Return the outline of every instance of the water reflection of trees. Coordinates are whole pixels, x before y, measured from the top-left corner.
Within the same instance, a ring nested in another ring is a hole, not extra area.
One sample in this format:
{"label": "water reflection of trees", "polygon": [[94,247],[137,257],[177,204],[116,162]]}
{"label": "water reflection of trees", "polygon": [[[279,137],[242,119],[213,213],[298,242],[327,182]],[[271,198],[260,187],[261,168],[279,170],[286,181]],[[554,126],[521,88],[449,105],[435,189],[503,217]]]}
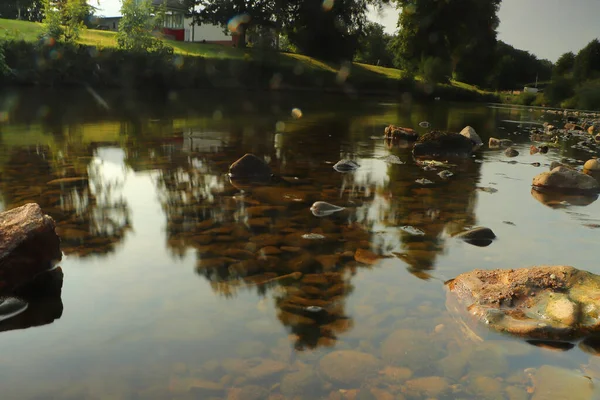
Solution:
{"label": "water reflection of trees", "polygon": [[86,151],[78,151],[65,147],[61,152],[53,152],[49,147],[38,146],[36,147],[15,147],[10,149],[4,169],[2,183],[2,190],[5,208],[13,208],[29,202],[36,202],[42,207],[43,211],[53,217],[57,226],[57,232],[61,238],[61,248],[64,253],[85,256],[92,254],[104,254],[114,251],[115,245],[121,241],[129,227],[129,211],[125,200],[118,194],[123,183],[118,180],[108,180],[101,172],[99,165],[91,161],[93,149]]}

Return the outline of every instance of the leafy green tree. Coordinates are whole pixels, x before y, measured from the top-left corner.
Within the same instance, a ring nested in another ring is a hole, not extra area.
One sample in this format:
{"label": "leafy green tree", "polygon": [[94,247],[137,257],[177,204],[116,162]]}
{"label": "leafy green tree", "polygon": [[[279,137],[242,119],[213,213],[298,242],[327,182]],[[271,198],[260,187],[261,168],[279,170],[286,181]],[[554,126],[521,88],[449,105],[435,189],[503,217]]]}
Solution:
{"label": "leafy green tree", "polygon": [[393,60],[388,47],[393,36],[385,33],[383,25],[376,23],[368,22],[358,40],[358,51],[355,58],[356,61],[369,64],[390,67],[393,65]]}
{"label": "leafy green tree", "polygon": [[126,50],[143,52],[150,51],[160,51],[165,50],[172,53],[172,48],[165,46],[161,40],[153,35],[152,33],[156,25],[156,21],[153,15],[154,12],[151,0],[122,0],[122,5],[121,10],[122,18],[119,24],[119,30],[117,34],[117,42],[119,47]]}
{"label": "leafy green tree", "polygon": [[64,28],[62,24],[62,13],[61,6],[59,2],[55,0],[43,0],[43,8],[45,16],[43,20],[43,35],[58,41],[62,40],[64,33]]}
{"label": "leafy green tree", "polygon": [[547,60],[540,60],[534,55],[526,51],[515,48],[499,40],[495,52],[496,63],[490,74],[486,86],[499,90],[511,90],[518,89],[531,82],[549,80],[552,75],[552,63]]}
{"label": "leafy green tree", "polygon": [[449,1],[427,0],[395,0],[401,11],[398,23],[400,30],[392,46],[395,53],[395,64],[402,68],[415,71],[428,60],[434,60],[437,65],[449,65],[457,78],[470,83],[483,84],[494,65],[494,50],[496,46],[496,30],[499,22],[497,14],[501,0],[455,0]]}
{"label": "leafy green tree", "polygon": [[42,0],[2,0],[0,3],[0,18],[9,19],[17,19],[35,22],[41,22],[43,18],[43,5]]}
{"label": "leafy green tree", "polygon": [[572,52],[567,52],[560,56],[553,68],[553,74],[557,76],[563,76],[571,73],[573,69],[575,62],[575,54]]}
{"label": "leafy green tree", "polygon": [[574,94],[574,88],[575,86],[573,81],[563,76],[555,76],[550,84],[545,88],[544,93],[545,98],[553,105],[560,105],[561,102],[573,96]]}
{"label": "leafy green tree", "polygon": [[58,41],[73,42],[79,39],[81,31],[86,28],[84,22],[85,18],[89,15],[90,11],[93,7],[88,4],[86,0],[42,0],[44,19],[43,18],[44,28],[43,35],[54,39]]}
{"label": "leafy green tree", "polygon": [[267,0],[194,0],[192,15],[196,23],[200,24],[205,23],[217,24],[238,35],[238,47],[246,48],[246,35],[249,27],[256,26],[275,26],[277,14],[275,13],[276,9],[286,3],[280,0],[271,1]]}
{"label": "leafy green tree", "polygon": [[600,77],[600,42],[598,39],[594,39],[578,52],[574,62],[573,71],[575,79],[579,82]]}

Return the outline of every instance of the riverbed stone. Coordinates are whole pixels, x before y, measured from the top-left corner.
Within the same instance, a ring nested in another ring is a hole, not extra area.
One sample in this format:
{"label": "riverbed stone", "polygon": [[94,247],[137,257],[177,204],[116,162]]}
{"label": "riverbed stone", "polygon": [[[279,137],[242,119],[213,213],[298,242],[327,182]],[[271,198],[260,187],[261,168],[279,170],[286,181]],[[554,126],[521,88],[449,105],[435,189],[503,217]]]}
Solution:
{"label": "riverbed stone", "polygon": [[585,174],[575,170],[561,166],[559,166],[548,172],[544,172],[534,177],[532,184],[535,188],[568,192],[595,192],[600,190],[600,185],[598,181],[591,176]]}
{"label": "riverbed stone", "polygon": [[410,380],[405,383],[405,389],[407,394],[411,396],[417,396],[438,397],[449,393],[450,389],[450,382],[445,378],[437,376],[431,376],[429,377],[423,377]]}
{"label": "riverbed stone", "polygon": [[464,136],[470,140],[473,144],[474,148],[476,149],[482,146],[483,144],[482,140],[476,132],[475,129],[470,126],[466,126],[460,133],[460,135]]}
{"label": "riverbed stone", "polygon": [[433,365],[441,356],[439,348],[436,344],[433,344],[425,332],[417,330],[399,329],[390,334],[383,342],[381,346],[381,358],[389,365],[403,367],[413,368],[417,367],[426,369]]}
{"label": "riverbed stone", "polygon": [[595,172],[600,171],[600,161],[597,159],[589,159],[584,165],[584,170],[592,171]]}
{"label": "riverbed stone", "polygon": [[250,153],[247,153],[229,166],[229,170],[230,176],[236,178],[259,178],[266,179],[270,177],[272,173],[272,171],[268,164],[262,159]]}
{"label": "riverbed stone", "polygon": [[316,395],[317,390],[320,386],[318,375],[312,370],[308,368],[304,368],[299,371],[286,374],[282,379],[280,388],[282,393],[289,398],[300,395],[306,396],[311,398]]}
{"label": "riverbed stone", "polygon": [[377,373],[380,363],[378,359],[372,355],[352,350],[339,350],[328,354],[321,359],[319,363],[319,371],[325,378],[336,383],[346,385],[354,385]]}
{"label": "riverbed stone", "polygon": [[459,134],[450,132],[432,131],[420,137],[413,148],[413,155],[416,157],[441,157],[448,156],[465,157],[471,155],[473,148],[473,144],[469,138]]}
{"label": "riverbed stone", "polygon": [[534,392],[532,400],[544,400],[548,399],[565,400],[587,400],[593,398],[594,390],[594,384],[580,373],[557,367],[548,365],[542,365],[533,376]]}
{"label": "riverbed stone", "polygon": [[600,276],[568,266],[539,266],[529,268],[502,270],[476,270],[462,274],[447,283],[448,292],[447,303],[448,310],[464,315],[467,323],[472,320],[481,322],[498,331],[510,333],[524,337],[546,339],[572,339],[596,331],[600,331]]}
{"label": "riverbed stone", "polygon": [[0,295],[10,293],[15,289],[31,281],[39,274],[50,269],[55,262],[61,260],[62,256],[60,249],[60,240],[55,231],[55,221],[49,216],[44,214],[37,203],[29,203],[20,207],[0,213]]}
{"label": "riverbed stone", "polygon": [[508,157],[515,157],[519,155],[519,152],[515,149],[511,147],[509,147],[505,150],[504,154]]}
{"label": "riverbed stone", "polygon": [[489,228],[485,227],[477,227],[467,231],[456,234],[454,237],[462,240],[468,243],[478,246],[486,246],[492,243],[496,236],[493,231]]}

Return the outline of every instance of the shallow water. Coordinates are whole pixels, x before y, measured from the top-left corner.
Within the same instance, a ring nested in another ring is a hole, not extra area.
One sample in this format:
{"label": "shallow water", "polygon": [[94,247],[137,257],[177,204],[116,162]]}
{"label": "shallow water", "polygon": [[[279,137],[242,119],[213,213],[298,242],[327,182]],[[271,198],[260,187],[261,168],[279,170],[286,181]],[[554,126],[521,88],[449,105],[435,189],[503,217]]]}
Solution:
{"label": "shallow water", "polygon": [[[520,339],[488,333],[483,326],[471,332],[446,310],[444,281],[468,270],[565,264],[600,274],[597,253],[600,202],[579,206],[557,202],[551,208],[531,194],[531,178],[564,157],[585,160],[590,156],[565,145],[544,155],[529,155],[529,128],[555,117],[523,110],[438,102],[422,105],[362,99],[235,93],[170,94],[168,101],[103,92],[109,110],[96,103],[88,92],[11,92],[0,98],[0,206],[6,210],[34,200],[55,220],[62,239],[64,281],[60,298],[47,299],[35,318],[9,325],[0,321],[0,385],[5,399],[263,399],[541,398],[543,387],[557,378],[544,378],[542,365],[572,370],[562,383],[584,398],[600,373],[599,359],[577,346],[564,352],[533,346]],[[490,136],[513,139],[520,156],[508,159],[502,151],[484,149],[468,162],[427,172],[414,163],[409,150],[385,144],[382,129],[390,123],[419,129],[420,121],[429,121],[434,129],[459,130],[471,124],[486,143]],[[275,172],[294,184],[265,187],[235,187],[226,176],[228,165],[248,151],[267,159]],[[475,225],[491,227],[499,239],[482,249],[453,239],[450,235]],[[356,262],[352,256],[359,247],[390,256],[370,266]],[[347,208],[319,219],[308,208],[318,200]],[[353,173],[339,173],[331,167],[342,158],[355,159],[361,167]],[[455,174],[445,181],[436,175],[446,168]],[[291,109],[302,109],[302,118],[293,118]],[[383,160],[395,154],[403,164]],[[426,177],[432,185],[416,183]],[[317,239],[301,238],[311,232]]]}

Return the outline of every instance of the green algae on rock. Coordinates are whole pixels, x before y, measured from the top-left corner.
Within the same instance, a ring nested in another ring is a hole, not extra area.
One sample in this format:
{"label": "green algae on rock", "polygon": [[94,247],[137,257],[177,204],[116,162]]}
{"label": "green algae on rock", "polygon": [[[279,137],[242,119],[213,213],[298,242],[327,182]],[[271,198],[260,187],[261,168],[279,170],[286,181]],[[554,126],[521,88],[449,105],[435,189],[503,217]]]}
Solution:
{"label": "green algae on rock", "polygon": [[600,330],[600,276],[568,266],[539,266],[530,268],[503,270],[476,270],[462,274],[447,283],[447,305],[451,312],[468,315],[496,330],[530,338],[559,339],[575,339]]}

